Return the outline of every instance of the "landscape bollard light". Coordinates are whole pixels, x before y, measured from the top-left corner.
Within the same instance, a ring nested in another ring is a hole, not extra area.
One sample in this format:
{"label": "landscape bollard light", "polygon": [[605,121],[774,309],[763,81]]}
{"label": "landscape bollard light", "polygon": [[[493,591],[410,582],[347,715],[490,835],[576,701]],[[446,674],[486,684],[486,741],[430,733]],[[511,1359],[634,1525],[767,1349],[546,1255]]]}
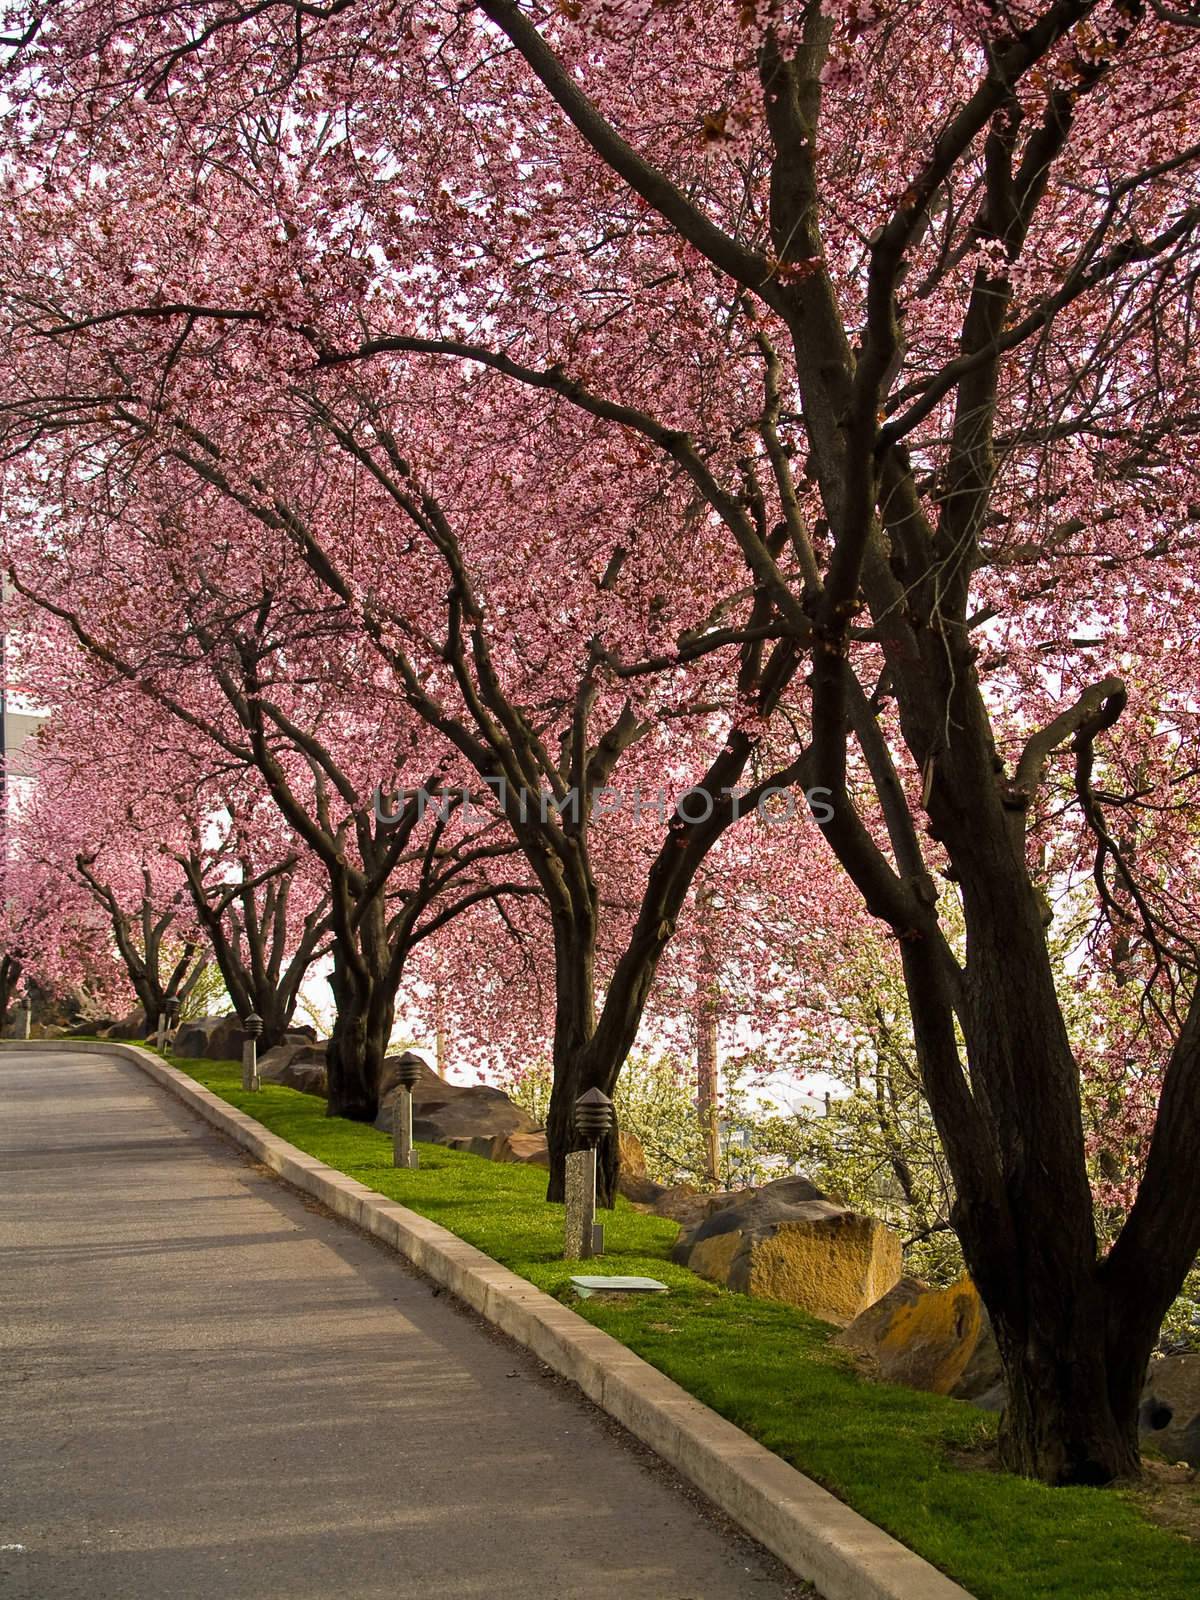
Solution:
{"label": "landscape bollard light", "polygon": [[27,1041],[31,1036],[32,999],[29,995],[25,995],[19,1004],[17,1018],[17,1037]]}
{"label": "landscape bollard light", "polygon": [[164,1001],[158,1015],[155,1042],[156,1049],[161,1053],[164,1049],[167,1030],[167,1020],[166,1001]]}
{"label": "landscape bollard light", "polygon": [[398,1091],[393,1103],[393,1167],[415,1169],[419,1164],[419,1155],[413,1147],[412,1128],[413,1090],[421,1075],[422,1062],[415,1056],[407,1052],[399,1058],[397,1066]]}
{"label": "landscape bollard light", "polygon": [[165,1050],[173,1050],[174,1036],[178,1026],[179,1014],[181,1008],[180,1001],[175,995],[165,999],[164,1008],[166,1017],[167,1029],[161,1048]]}
{"label": "landscape bollard light", "polygon": [[596,1221],[596,1198],[597,1144],[612,1129],[614,1117],[612,1100],[596,1087],[583,1094],[574,1104],[575,1128],[587,1143],[586,1149],[569,1153],[566,1163],[566,1179],[565,1258],[570,1259],[585,1259],[604,1253],[604,1227]]}
{"label": "landscape bollard light", "polygon": [[242,1087],[248,1091],[259,1091],[260,1085],[257,1058],[257,1041],[263,1030],[263,1019],[255,1013],[251,1013],[244,1019],[243,1068]]}

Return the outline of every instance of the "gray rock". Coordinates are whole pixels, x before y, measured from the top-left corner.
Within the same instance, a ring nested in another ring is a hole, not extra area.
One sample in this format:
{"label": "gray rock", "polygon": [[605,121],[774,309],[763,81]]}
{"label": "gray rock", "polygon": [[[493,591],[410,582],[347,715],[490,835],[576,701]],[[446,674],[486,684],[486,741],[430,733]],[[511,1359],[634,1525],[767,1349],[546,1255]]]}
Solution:
{"label": "gray rock", "polygon": [[325,1055],[327,1041],[312,1042],[305,1037],[289,1033],[283,1043],[263,1053],[258,1059],[259,1076],[262,1081],[280,1084],[314,1096],[325,1097],[328,1089]]}
{"label": "gray rock", "polygon": [[1139,1411],[1139,1432],[1141,1443],[1158,1451],[1171,1463],[1185,1462],[1200,1468],[1200,1354],[1185,1354],[1165,1357],[1151,1362]]}
{"label": "gray rock", "polygon": [[998,1414],[1003,1411],[1007,1403],[1007,1390],[1004,1381],[999,1381],[982,1393],[970,1398],[969,1403],[981,1410]]}
{"label": "gray rock", "polygon": [[[484,1085],[458,1085],[441,1078],[420,1056],[413,1056],[421,1065],[421,1073],[413,1091],[413,1136],[415,1140],[463,1149],[490,1159],[513,1159],[500,1155],[508,1135],[537,1132],[537,1123],[501,1090]],[[384,1131],[392,1130],[395,1096],[400,1086],[396,1071],[401,1056],[386,1059],[381,1084],[380,1111],[374,1126]]]}
{"label": "gray rock", "polygon": [[[113,1030],[117,1025],[115,1018],[103,1016],[77,1022],[66,1029],[65,1037],[76,1038],[93,1036],[98,1037],[115,1037]],[[139,1007],[137,1014],[140,1019],[142,1014]]]}
{"label": "gray rock", "polygon": [[135,1006],[122,1018],[114,1022],[106,1031],[106,1036],[115,1040],[137,1040],[145,1038],[147,1033],[145,1016],[141,1006]]}
{"label": "gray rock", "polygon": [[828,1197],[806,1178],[799,1176],[776,1180],[759,1188],[695,1197],[705,1204],[703,1213],[682,1232],[673,1250],[673,1259],[685,1265],[693,1249],[704,1240],[732,1232],[752,1232],[776,1223],[789,1220],[811,1220],[811,1213],[797,1209],[821,1201],[827,1201]]}
{"label": "gray rock", "polygon": [[181,1058],[240,1061],[244,1036],[241,1025],[236,1015],[231,1013],[220,1016],[208,1016],[181,1023],[176,1032],[173,1044],[173,1053]]}
{"label": "gray rock", "polygon": [[618,1189],[637,1209],[649,1212],[654,1211],[657,1203],[669,1192],[668,1187],[644,1175],[636,1174],[628,1174],[622,1171],[618,1179]]}
{"label": "gray rock", "polygon": [[718,1211],[731,1204],[747,1191],[700,1192],[687,1182],[667,1187],[650,1179],[621,1172],[618,1188],[637,1209],[678,1222],[684,1230],[691,1229]]}
{"label": "gray rock", "polygon": [[486,1152],[481,1145],[472,1152],[493,1158],[497,1142],[510,1134],[534,1132],[536,1125],[530,1116],[514,1104],[504,1092],[484,1086],[474,1086],[439,1106],[423,1105],[418,1116],[414,1105],[413,1137],[420,1141],[442,1144],[465,1140],[487,1142]]}

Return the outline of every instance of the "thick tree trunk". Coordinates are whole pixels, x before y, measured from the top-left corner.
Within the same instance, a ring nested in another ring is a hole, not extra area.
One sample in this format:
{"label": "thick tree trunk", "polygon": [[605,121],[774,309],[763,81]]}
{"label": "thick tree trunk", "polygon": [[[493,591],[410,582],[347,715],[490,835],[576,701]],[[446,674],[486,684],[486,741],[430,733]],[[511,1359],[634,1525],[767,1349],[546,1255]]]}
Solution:
{"label": "thick tree trunk", "polygon": [[[565,1166],[567,1154],[586,1146],[575,1127],[575,1102],[589,1089],[598,1088],[611,1096],[623,1059],[614,1063],[599,1058],[597,1053],[594,984],[594,924],[589,920],[571,921],[565,918],[556,921],[556,1008],[552,1089],[546,1129],[550,1160],[547,1200],[561,1203],[565,1197]],[[613,1130],[597,1147],[597,1202],[610,1209],[615,1199],[619,1170],[619,1149],[615,1113]]]}
{"label": "thick tree trunk", "polygon": [[358,962],[349,962],[335,953],[330,983],[335,998],[336,1014],[326,1054],[328,1086],[327,1113],[370,1124],[377,1117],[383,1066],[393,1021],[393,998],[384,985]]}
{"label": "thick tree trunk", "polygon": [[[604,1083],[596,1083],[586,1064],[586,1052],[582,1052],[571,1061],[556,1067],[547,1122],[547,1138],[550,1154],[550,1175],[546,1200],[561,1203],[565,1197],[565,1164],[568,1153],[586,1147],[574,1127],[574,1105],[579,1096],[592,1087],[604,1087]],[[612,1132],[597,1145],[597,1204],[610,1209],[615,1202],[620,1169],[618,1132],[615,1113]]]}
{"label": "thick tree trunk", "polygon": [[280,1044],[284,1041],[291,1022],[291,1009],[282,1007],[278,1002],[278,991],[270,990],[259,994],[256,1007],[263,1020],[263,1027],[259,1049],[263,1052]]}
{"label": "thick tree trunk", "polygon": [[159,1015],[165,1008],[165,993],[160,985],[148,976],[139,978],[130,973],[131,983],[144,1016],[144,1037],[151,1038],[156,1034]]}
{"label": "thick tree trunk", "polygon": [[1000,1428],[1000,1455],[1007,1470],[1055,1485],[1100,1485],[1139,1473],[1138,1428],[1139,1397],[1154,1335],[1140,1342],[1139,1350],[1107,1351],[1102,1317],[1088,1318],[1060,1285],[1057,1294],[1058,1315],[1045,1306],[1036,1315],[1036,1332],[996,1327],[1009,1393]]}
{"label": "thick tree trunk", "polygon": [[712,895],[704,889],[697,894],[697,907],[701,917],[701,945],[695,1013],[695,1044],[697,1112],[703,1151],[705,1177],[714,1190],[720,1186],[719,1084],[719,1043],[718,1022],[719,970],[713,934],[714,905]]}
{"label": "thick tree trunk", "polygon": [[279,987],[268,982],[256,984],[240,962],[231,957],[227,943],[217,944],[210,937],[210,943],[227,992],[239,1017],[243,1019],[252,1013],[260,1016],[263,1025],[259,1039],[260,1054],[282,1043],[290,1026],[294,1004],[285,1001]]}
{"label": "thick tree trunk", "polygon": [[[1138,1472],[1137,1411],[1144,1374],[1168,1295],[1165,1284],[1134,1306],[1105,1277],[1099,1254],[1084,1138],[1078,1071],[1055,990],[1039,902],[1025,864],[1023,827],[999,805],[983,736],[973,751],[960,736],[954,807],[934,805],[939,835],[946,840],[962,891],[968,957],[956,989],[936,994],[917,938],[910,942],[905,968],[923,1074],[953,1172],[957,1196],[954,1218],[968,1267],[992,1318],[1009,1394],[1000,1430],[1001,1457],[1008,1469],[1053,1484],[1103,1484]],[[949,1059],[936,1059],[938,1030],[951,1035],[956,1016],[966,1044],[968,1069],[963,1098],[948,1094]],[[970,727],[970,705],[958,725]]]}

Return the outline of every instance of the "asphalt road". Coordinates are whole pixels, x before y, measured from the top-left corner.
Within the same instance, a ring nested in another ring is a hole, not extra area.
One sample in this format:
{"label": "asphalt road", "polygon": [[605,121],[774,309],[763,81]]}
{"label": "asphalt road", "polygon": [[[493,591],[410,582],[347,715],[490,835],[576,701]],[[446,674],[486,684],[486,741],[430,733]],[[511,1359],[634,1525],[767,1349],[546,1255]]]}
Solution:
{"label": "asphalt road", "polygon": [[0,1054],[0,1596],[32,1600],[375,1600],[522,1597],[539,1600],[782,1600],[796,1591],[780,1570],[572,1391],[409,1271],[402,1262],[267,1175],[126,1063],[66,1052]]}

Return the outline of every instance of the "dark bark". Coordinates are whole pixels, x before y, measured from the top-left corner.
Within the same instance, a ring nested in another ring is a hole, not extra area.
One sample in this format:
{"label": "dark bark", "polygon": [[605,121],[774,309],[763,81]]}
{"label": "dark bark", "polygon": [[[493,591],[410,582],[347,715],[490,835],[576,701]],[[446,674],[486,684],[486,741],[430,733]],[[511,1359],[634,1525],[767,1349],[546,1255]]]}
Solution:
{"label": "dark bark", "polygon": [[373,1122],[378,1114],[382,1071],[392,1027],[395,989],[366,970],[360,960],[348,960],[336,946],[330,983],[336,1006],[335,1021],[327,1048],[328,1114],[362,1122]]}
{"label": "dark bark", "polygon": [[[550,1106],[547,1120],[547,1140],[550,1150],[551,1165],[546,1199],[561,1204],[565,1197],[565,1163],[568,1153],[588,1147],[575,1128],[574,1109],[576,1100],[591,1087],[603,1087],[593,1081],[593,1075],[588,1071],[584,1053],[569,1059],[556,1056]],[[613,1129],[597,1145],[597,1204],[608,1210],[614,1205],[620,1170],[618,1128],[614,1111]]]}
{"label": "dark bark", "polygon": [[1098,1486],[1139,1473],[1138,1403],[1158,1324],[1135,1345],[1125,1341],[1114,1350],[1105,1336],[1105,1302],[1093,1271],[1076,1286],[1052,1283],[1037,1262],[1025,1287],[1026,1316],[1014,1317],[1011,1309],[1019,1297],[1010,1293],[1000,1306],[1001,1321],[993,1323],[1005,1371],[1008,1396],[1000,1427],[1000,1460],[1011,1471],[1053,1484]]}
{"label": "dark bark", "polygon": [[21,979],[22,965],[19,957],[6,952],[0,960],[0,1030],[7,1026],[9,1009]]}
{"label": "dark bark", "polygon": [[[593,1087],[611,1093],[610,1073],[596,1070],[594,1055],[589,1049],[595,1036],[595,907],[573,916],[555,918],[556,1003],[553,1048],[553,1080],[547,1122],[547,1139],[551,1161],[546,1200],[561,1203],[565,1196],[565,1163],[568,1153],[586,1147],[575,1128],[574,1107],[579,1097]],[[600,1206],[612,1207],[618,1171],[615,1135],[598,1146],[597,1173],[597,1201]]]}
{"label": "dark bark", "polygon": [[712,920],[715,914],[711,895],[702,892],[697,898],[697,909],[702,919],[699,988],[695,1006],[695,1044],[697,1113],[702,1143],[705,1177],[715,1190],[720,1184],[718,1025],[719,976],[712,938]]}
{"label": "dark bark", "polygon": [[242,1019],[254,1013],[263,1019],[260,1048],[263,1052],[282,1042],[291,1023],[303,979],[329,929],[324,903],[305,918],[292,945],[293,932],[288,915],[294,859],[266,872],[256,874],[246,852],[236,857],[241,879],[235,884],[206,882],[204,862],[196,853],[177,857],[183,869],[191,897],[237,1015]]}
{"label": "dark bark", "polygon": [[80,855],[75,859],[81,881],[106,912],[118,953],[143,1012],[146,1037],[152,1037],[169,1000],[186,1001],[204,970],[207,961],[194,942],[185,940],[173,964],[164,969],[168,937],[177,919],[173,910],[160,911],[155,907],[151,893],[149,872],[143,872],[145,890],[135,915],[122,909],[112,888],[97,877],[94,868],[96,857]]}

